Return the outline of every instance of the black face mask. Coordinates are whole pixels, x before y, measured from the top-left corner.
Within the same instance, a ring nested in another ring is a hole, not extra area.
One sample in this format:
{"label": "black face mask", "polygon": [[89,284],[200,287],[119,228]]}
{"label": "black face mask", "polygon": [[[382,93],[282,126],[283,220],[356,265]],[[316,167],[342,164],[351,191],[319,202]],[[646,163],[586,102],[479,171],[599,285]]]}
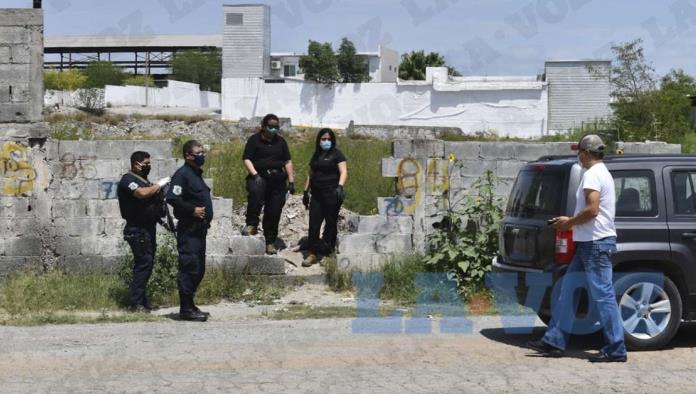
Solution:
{"label": "black face mask", "polygon": [[147,177],[150,173],[151,169],[151,165],[141,165],[141,169],[140,171],[142,176]]}

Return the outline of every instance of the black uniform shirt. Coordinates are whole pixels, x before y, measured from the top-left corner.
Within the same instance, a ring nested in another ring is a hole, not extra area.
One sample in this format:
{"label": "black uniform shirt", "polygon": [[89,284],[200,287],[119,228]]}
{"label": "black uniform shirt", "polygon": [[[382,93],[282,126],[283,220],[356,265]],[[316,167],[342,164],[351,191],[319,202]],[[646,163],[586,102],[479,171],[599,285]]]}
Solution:
{"label": "black uniform shirt", "polygon": [[282,137],[277,135],[269,142],[261,137],[261,131],[250,137],[247,141],[243,156],[243,160],[250,160],[257,171],[272,169],[282,169],[291,158],[289,148],[286,141]]}
{"label": "black uniform shirt", "polygon": [[204,221],[209,224],[212,222],[214,215],[210,189],[204,181],[202,175],[202,170],[194,168],[187,163],[176,171],[172,178],[171,185],[166,197],[167,201],[174,209],[174,215],[185,226],[201,219],[194,218],[193,214],[196,207],[205,207],[206,211]]}
{"label": "black uniform shirt", "polygon": [[152,186],[152,184],[146,179],[130,172],[123,175],[117,187],[117,193],[121,215],[126,221],[128,226],[148,227],[153,225],[157,222],[147,218],[145,214],[149,205],[155,203],[154,199],[137,199],[134,194],[138,188]]}
{"label": "black uniform shirt", "polygon": [[321,153],[318,158],[311,161],[310,166],[312,171],[310,179],[310,185],[312,189],[317,190],[337,187],[340,179],[340,172],[338,166],[339,163],[346,162],[346,158],[339,149],[335,149],[328,153]]}

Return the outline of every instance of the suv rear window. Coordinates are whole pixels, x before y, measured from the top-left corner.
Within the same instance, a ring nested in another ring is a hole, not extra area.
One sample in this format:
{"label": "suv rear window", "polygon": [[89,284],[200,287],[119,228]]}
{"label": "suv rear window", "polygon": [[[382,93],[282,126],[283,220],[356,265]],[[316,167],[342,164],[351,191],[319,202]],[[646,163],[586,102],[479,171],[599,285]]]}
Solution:
{"label": "suv rear window", "polygon": [[561,171],[552,171],[540,169],[541,170],[524,170],[519,173],[515,184],[511,192],[506,211],[506,215],[513,217],[532,217],[538,215],[560,215],[565,176],[565,172]]}

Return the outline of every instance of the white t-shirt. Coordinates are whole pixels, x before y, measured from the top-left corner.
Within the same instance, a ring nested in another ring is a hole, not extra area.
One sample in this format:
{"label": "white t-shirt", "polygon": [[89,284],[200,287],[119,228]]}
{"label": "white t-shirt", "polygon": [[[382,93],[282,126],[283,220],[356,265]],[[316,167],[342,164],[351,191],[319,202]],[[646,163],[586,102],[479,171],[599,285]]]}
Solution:
{"label": "white t-shirt", "polygon": [[584,242],[596,240],[612,236],[616,236],[616,231],[614,222],[615,214],[615,188],[613,178],[604,163],[601,162],[594,165],[589,169],[585,170],[576,193],[576,206],[574,215],[578,215],[586,206],[584,189],[598,191],[600,195],[599,212],[595,218],[587,222],[573,226],[573,240],[577,242]]}

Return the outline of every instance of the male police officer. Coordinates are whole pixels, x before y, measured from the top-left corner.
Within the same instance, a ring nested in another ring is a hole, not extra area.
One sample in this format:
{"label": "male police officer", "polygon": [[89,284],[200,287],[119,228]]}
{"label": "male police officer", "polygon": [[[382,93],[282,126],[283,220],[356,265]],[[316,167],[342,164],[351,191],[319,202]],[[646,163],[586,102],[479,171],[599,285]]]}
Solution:
{"label": "male police officer", "polygon": [[131,247],[134,258],[133,275],[132,281],[130,286],[131,308],[136,311],[149,313],[153,308],[147,298],[146,288],[153,269],[153,264],[156,248],[156,224],[161,217],[163,199],[161,188],[168,184],[171,179],[165,178],[154,184],[150,183],[147,179],[151,168],[150,154],[146,152],[138,151],[132,154],[130,159],[131,171],[123,175],[118,185],[117,192],[121,214],[126,221],[126,225],[124,229],[124,237]]}
{"label": "male police officer", "polygon": [[210,189],[205,183],[202,177],[202,167],[205,161],[204,149],[198,141],[192,140],[185,143],[183,147],[183,156],[187,163],[176,171],[172,179],[172,186],[167,194],[167,202],[174,207],[174,215],[178,219],[177,234],[177,244],[179,256],[179,267],[178,284],[180,300],[180,316],[181,320],[200,321],[206,321],[210,314],[200,311],[194,303],[195,293],[205,274],[206,240],[207,232],[213,219],[213,209]]}

